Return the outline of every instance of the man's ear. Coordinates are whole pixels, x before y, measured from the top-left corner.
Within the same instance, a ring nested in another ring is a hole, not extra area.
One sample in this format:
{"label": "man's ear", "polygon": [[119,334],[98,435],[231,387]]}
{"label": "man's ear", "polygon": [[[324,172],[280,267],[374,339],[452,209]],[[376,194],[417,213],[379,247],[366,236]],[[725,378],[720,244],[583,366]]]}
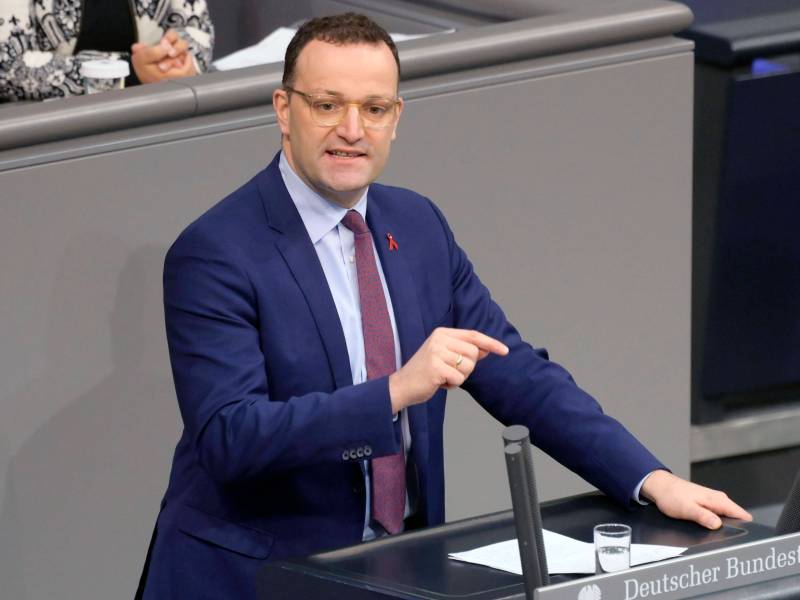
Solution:
{"label": "man's ear", "polygon": [[289,128],[290,112],[288,92],[285,90],[278,88],[273,93],[273,105],[282,135],[288,136],[289,132]]}
{"label": "man's ear", "polygon": [[396,139],[397,135],[397,128],[404,106],[404,102],[402,98],[398,98],[398,104],[396,109],[397,111],[397,117],[393,129],[391,139],[392,141]]}

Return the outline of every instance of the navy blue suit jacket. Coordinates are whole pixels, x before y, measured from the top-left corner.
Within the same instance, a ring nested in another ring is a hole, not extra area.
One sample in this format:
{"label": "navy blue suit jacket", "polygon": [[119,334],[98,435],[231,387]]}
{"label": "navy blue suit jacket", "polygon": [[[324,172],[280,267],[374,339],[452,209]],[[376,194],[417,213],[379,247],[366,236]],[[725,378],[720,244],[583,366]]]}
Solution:
{"label": "navy blue suit jacket", "polygon": [[[280,175],[277,157],[268,167],[189,226],[168,251],[164,271],[164,296],[169,349],[184,431],[175,453],[169,485],[159,516],[144,598],[254,598],[254,574],[263,561],[299,556],[356,543],[362,539],[365,497],[359,461],[352,458],[360,448],[377,456],[397,452],[386,377],[353,386],[344,334],[319,260]],[[369,193],[367,221],[373,233],[395,311],[403,362],[408,360],[437,326],[476,329],[501,340],[510,348],[509,356],[484,358],[463,386],[486,410],[504,424],[527,424],[535,444],[621,503],[628,504],[635,486],[648,472],[662,466],[637,440],[574,383],[566,371],[523,341],[477,277],[439,210],[428,199],[408,190],[372,184]],[[444,522],[443,425],[446,393],[442,389],[427,402],[408,408],[413,443],[410,455],[419,489],[415,526]],[[389,250],[385,234],[392,233],[400,248]]]}

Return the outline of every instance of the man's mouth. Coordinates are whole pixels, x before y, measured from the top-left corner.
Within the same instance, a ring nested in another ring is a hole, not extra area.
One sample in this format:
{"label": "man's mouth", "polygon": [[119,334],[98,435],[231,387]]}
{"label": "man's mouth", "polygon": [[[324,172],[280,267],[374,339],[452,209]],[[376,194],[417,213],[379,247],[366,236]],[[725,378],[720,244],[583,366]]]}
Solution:
{"label": "man's mouth", "polygon": [[361,157],[366,155],[362,152],[351,151],[335,150],[328,150],[327,154],[340,158],[356,158]]}

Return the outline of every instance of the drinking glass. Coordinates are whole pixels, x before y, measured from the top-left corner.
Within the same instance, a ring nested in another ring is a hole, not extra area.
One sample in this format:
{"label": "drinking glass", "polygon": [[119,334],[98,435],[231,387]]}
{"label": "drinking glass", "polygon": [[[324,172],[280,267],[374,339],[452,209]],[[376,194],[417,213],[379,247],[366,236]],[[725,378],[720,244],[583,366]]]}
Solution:
{"label": "drinking glass", "polygon": [[630,555],[631,529],[628,525],[615,523],[598,524],[594,528],[594,539],[596,562],[596,573],[608,573],[628,569],[630,565]]}

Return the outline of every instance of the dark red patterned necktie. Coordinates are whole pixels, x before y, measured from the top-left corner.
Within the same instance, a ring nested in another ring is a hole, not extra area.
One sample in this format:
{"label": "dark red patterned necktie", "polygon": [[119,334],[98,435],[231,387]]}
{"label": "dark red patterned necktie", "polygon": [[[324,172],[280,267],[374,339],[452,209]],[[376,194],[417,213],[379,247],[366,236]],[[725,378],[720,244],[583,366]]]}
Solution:
{"label": "dark red patterned necktie", "polygon": [[[356,262],[367,373],[368,380],[387,376],[396,370],[395,347],[391,323],[380,277],[378,271],[374,253],[371,233],[364,220],[356,210],[349,210],[342,220],[343,224],[354,233]],[[405,454],[401,442],[401,449],[397,454],[371,459],[372,473],[372,518],[383,526],[389,534],[401,532],[405,506],[406,487],[405,482]]]}

